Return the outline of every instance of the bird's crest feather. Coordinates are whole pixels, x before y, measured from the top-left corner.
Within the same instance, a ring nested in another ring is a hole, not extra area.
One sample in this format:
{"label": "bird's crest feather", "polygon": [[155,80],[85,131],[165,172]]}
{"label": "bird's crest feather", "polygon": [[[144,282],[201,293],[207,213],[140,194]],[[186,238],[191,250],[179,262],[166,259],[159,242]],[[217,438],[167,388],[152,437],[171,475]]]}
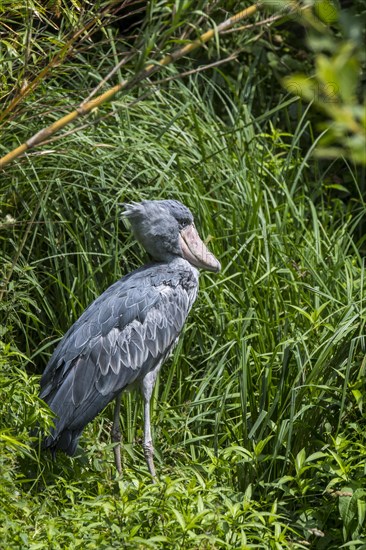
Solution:
{"label": "bird's crest feather", "polygon": [[145,209],[143,204],[142,203],[138,203],[133,201],[134,202],[129,203],[125,203],[122,205],[124,210],[123,211],[123,215],[127,218],[132,218],[137,217],[144,216],[145,213]]}

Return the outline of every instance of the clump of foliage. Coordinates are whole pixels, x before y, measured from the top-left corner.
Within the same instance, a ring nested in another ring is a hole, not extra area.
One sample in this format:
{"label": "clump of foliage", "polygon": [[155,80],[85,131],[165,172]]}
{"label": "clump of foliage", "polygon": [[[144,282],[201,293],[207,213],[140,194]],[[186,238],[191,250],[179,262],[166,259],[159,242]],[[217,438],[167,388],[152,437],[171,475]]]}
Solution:
{"label": "clump of foliage", "polygon": [[342,154],[354,162],[366,165],[366,92],[365,83],[362,77],[362,71],[366,63],[365,46],[366,32],[366,10],[363,3],[356,1],[354,9],[339,10],[334,2],[327,0],[320,0],[310,3],[266,0],[266,4],[275,8],[275,14],[283,14],[285,19],[302,24],[306,32],[307,44],[314,53],[314,61],[305,74],[300,63],[297,67],[290,64],[291,69],[297,68],[297,72],[284,75],[283,83],[288,90],[312,104],[326,116],[317,124],[323,133],[316,154],[321,157],[337,158]]}
{"label": "clump of foliage", "polygon": [[[0,407],[1,485],[0,535],[2,548],[163,548],[364,549],[366,505],[365,476],[365,396],[366,376],[364,235],[359,231],[366,210],[362,194],[362,168],[343,160],[325,165],[311,157],[317,143],[305,108],[279,88],[264,111],[258,113],[255,98],[264,102],[271,73],[258,62],[271,44],[255,26],[243,34],[228,35],[205,51],[204,64],[236,47],[236,63],[202,70],[199,55],[168,69],[166,81],[137,87],[43,147],[16,161],[4,170],[0,201],[1,339],[0,383],[3,397]],[[144,258],[120,218],[119,202],[168,197],[179,199],[194,211],[197,224],[224,267],[220,277],[202,274],[200,296],[173,357],[163,370],[155,390],[153,412],[159,483],[151,485],[141,450],[141,402],[135,394],[123,396],[124,476],[116,476],[110,437],[112,406],[86,428],[76,458],[59,455],[56,462],[41,451],[36,429],[47,429],[52,421],[48,409],[37,396],[39,377],[58,339],[94,298],[116,279],[141,264]],[[13,34],[13,49],[1,49],[2,62],[16,61],[14,72],[4,71],[8,86],[4,103],[1,147],[4,152],[37,132],[39,126],[68,109],[71,97],[78,103],[115,66],[121,55],[136,51],[117,77],[133,74],[150,54],[199,33],[211,15],[218,19],[224,6],[218,3],[211,14],[203,1],[195,13],[189,3],[174,11],[169,4],[150,6],[128,31],[117,26],[119,13],[114,2],[104,2],[85,12],[76,2],[68,7],[57,1],[52,9],[36,3],[14,5],[8,22]],[[22,97],[21,82],[33,75],[36,85]],[[36,41],[21,40],[30,22]],[[349,184],[348,190],[337,183],[340,173]],[[180,78],[183,68],[192,72]]]}

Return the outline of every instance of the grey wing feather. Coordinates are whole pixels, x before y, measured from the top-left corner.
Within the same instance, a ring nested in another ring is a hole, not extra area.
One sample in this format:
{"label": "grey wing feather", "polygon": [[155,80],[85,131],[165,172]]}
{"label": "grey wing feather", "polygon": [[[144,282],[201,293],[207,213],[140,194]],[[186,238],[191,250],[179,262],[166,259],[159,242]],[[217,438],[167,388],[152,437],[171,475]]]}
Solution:
{"label": "grey wing feather", "polygon": [[[181,331],[196,294],[186,291],[180,284],[172,285],[163,283],[157,286],[143,285],[137,276],[137,281],[130,281],[125,278],[114,284],[92,304],[66,334],[57,347],[41,379],[41,397],[46,401],[57,416],[53,433],[46,441],[45,446],[58,446],[72,454],[76,447],[77,440],[84,426],[90,421],[124,388],[143,378],[156,364],[165,358]],[[66,430],[74,435],[62,434]]]}

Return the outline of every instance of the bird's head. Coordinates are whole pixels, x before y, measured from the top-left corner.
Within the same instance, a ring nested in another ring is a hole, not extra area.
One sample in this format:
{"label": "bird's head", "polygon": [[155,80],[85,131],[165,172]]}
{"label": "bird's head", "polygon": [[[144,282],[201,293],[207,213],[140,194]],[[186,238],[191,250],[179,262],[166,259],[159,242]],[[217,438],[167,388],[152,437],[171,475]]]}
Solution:
{"label": "bird's head", "polygon": [[155,261],[168,261],[175,257],[182,257],[195,267],[217,272],[221,269],[220,263],[208,249],[200,238],[194,225],[194,220],[191,211],[177,200],[157,200],[153,201],[143,201],[139,203],[124,204],[124,215],[130,221],[134,235]]}

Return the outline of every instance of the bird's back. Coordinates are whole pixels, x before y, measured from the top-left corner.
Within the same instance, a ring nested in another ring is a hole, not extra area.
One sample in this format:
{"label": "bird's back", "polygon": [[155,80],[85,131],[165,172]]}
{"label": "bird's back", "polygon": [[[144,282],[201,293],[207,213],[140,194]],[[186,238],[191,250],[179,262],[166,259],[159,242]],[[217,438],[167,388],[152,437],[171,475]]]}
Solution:
{"label": "bird's back", "polygon": [[56,415],[55,426],[51,434],[45,441],[45,447],[60,448],[69,454],[74,454],[81,431],[117,394],[128,387],[140,383],[144,376],[165,359],[178,337],[197,294],[198,286],[198,271],[184,259],[178,258],[168,263],[155,263],[136,270],[115,283],[89,306],[61,340],[51,358],[41,379],[41,395]]}

